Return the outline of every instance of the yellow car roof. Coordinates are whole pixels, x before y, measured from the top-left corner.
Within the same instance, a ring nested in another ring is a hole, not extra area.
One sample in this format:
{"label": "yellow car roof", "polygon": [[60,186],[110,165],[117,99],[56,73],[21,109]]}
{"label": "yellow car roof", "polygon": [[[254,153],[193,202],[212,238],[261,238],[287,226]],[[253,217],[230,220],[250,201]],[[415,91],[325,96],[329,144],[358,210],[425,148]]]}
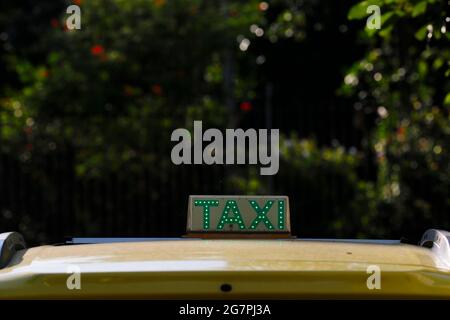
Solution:
{"label": "yellow car roof", "polygon": [[[450,268],[433,251],[427,248],[405,244],[293,240],[210,240],[185,239],[175,240],[54,246],[45,246],[21,250],[16,253],[6,268],[0,270],[0,298],[47,297],[59,298],[124,297],[147,297],[151,298],[182,297],[194,298],[201,297],[231,297],[239,298],[262,297],[309,297],[316,298],[339,297],[412,297],[450,298]],[[368,268],[375,265],[381,270],[381,290],[371,290],[367,287]],[[82,290],[69,290],[65,284],[72,266],[80,269]],[[231,289],[226,292],[220,289],[223,284],[229,285]]]}

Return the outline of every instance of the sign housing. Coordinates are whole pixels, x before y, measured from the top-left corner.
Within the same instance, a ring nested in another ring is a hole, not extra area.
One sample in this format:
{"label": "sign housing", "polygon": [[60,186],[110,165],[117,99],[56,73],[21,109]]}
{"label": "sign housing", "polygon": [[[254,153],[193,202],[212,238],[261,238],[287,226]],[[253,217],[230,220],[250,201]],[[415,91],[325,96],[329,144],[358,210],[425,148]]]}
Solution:
{"label": "sign housing", "polygon": [[214,238],[284,238],[291,236],[290,221],[289,200],[287,196],[255,196],[191,195],[189,199],[187,226],[187,236],[195,237]]}

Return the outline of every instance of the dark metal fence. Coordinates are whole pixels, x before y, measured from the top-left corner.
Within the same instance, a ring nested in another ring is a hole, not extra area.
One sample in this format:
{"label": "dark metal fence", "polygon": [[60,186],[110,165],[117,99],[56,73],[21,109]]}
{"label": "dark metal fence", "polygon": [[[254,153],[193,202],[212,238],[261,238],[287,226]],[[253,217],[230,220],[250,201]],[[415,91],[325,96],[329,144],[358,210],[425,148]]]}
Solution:
{"label": "dark metal fence", "polygon": [[[107,171],[98,176],[80,176],[75,173],[75,159],[77,150],[68,150],[48,155],[43,164],[37,169],[14,154],[0,154],[0,231],[19,230],[33,243],[58,242],[69,236],[179,236],[184,234],[188,194],[230,194],[243,192],[228,183],[229,168],[224,166],[175,166],[170,163],[170,136],[166,141],[160,141],[158,155],[163,161],[151,168],[145,166],[132,170]],[[273,178],[259,177],[266,192],[290,195],[293,215],[292,219],[294,231],[299,234],[313,236],[331,236],[329,229],[323,227],[323,223],[340,213],[338,208],[344,208],[352,193],[339,174],[325,171],[313,182],[290,173],[282,174],[284,169],[281,163],[280,174]],[[361,130],[352,126],[353,114],[348,113],[337,115],[340,111],[334,107],[328,107],[321,110],[299,109],[293,113],[275,110],[273,127],[284,127],[286,132],[294,130],[302,137],[313,137],[322,144],[330,144],[336,139],[348,147],[353,145],[360,146]],[[249,176],[249,171],[242,167],[237,169],[244,182]],[[370,166],[364,165],[361,174],[366,177],[371,174]],[[298,121],[296,125],[292,120],[294,115]],[[311,188],[311,183],[315,184],[317,188]]]}

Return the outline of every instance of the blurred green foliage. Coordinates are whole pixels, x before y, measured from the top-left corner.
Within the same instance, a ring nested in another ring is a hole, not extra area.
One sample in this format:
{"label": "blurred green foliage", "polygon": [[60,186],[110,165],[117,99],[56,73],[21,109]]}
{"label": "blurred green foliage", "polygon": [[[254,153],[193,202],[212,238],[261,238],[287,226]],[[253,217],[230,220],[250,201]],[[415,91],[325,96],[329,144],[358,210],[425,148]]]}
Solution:
{"label": "blurred green foliage", "polygon": [[[377,218],[377,194],[374,183],[360,179],[357,173],[364,155],[354,150],[346,150],[343,146],[327,147],[320,148],[312,139],[300,139],[294,134],[288,137],[282,137],[280,149],[281,157],[279,174],[275,177],[274,193],[279,194],[287,193],[296,201],[291,203],[291,210],[301,213],[297,216],[293,214],[294,224],[298,220],[302,227],[302,236],[309,236],[314,237],[318,234],[331,237],[345,237],[349,235],[363,237],[381,235],[373,223]],[[259,194],[271,193],[266,184],[262,183],[257,170],[251,172],[249,177],[235,177],[231,180],[234,189],[242,193]],[[309,214],[303,214],[306,210]]]}
{"label": "blurred green foliage", "polygon": [[[72,147],[77,149],[76,171],[78,175],[100,175],[102,170],[118,170],[123,167],[132,168],[135,162],[144,163],[149,167],[157,161],[171,160],[159,157],[151,140],[158,141],[170,136],[170,132],[177,127],[192,126],[192,119],[201,119],[211,125],[223,126],[225,121],[221,54],[234,39],[235,35],[249,33],[247,26],[261,17],[256,1],[230,3],[226,10],[217,2],[196,0],[182,1],[154,1],[150,0],[128,1],[95,0],[82,2],[82,32],[66,30],[65,15],[51,20],[51,27],[41,37],[36,46],[44,49],[45,59],[38,64],[14,55],[8,57],[9,66],[18,76],[23,86],[16,90],[10,87],[8,96],[2,99],[3,132],[6,143],[2,144],[2,149],[20,147],[14,151],[25,159],[33,158],[33,163],[39,164],[39,156],[56,149]],[[24,145],[33,146],[33,150],[21,147]]]}
{"label": "blurred green foliage", "polygon": [[400,233],[409,228],[414,228],[417,234],[423,227],[435,227],[448,228],[450,221],[450,163],[449,158],[450,138],[449,105],[448,101],[450,93],[450,35],[448,27],[450,21],[446,1],[426,0],[406,0],[401,1],[381,0],[377,1],[363,1],[353,7],[349,13],[349,19],[363,19],[368,15],[363,12],[369,3],[379,5],[381,9],[381,29],[370,30],[366,27],[359,38],[368,45],[367,53],[349,69],[340,92],[355,97],[355,104],[360,110],[375,109],[378,116],[370,141],[377,156],[379,172],[378,181],[379,214],[375,223],[380,226]]}

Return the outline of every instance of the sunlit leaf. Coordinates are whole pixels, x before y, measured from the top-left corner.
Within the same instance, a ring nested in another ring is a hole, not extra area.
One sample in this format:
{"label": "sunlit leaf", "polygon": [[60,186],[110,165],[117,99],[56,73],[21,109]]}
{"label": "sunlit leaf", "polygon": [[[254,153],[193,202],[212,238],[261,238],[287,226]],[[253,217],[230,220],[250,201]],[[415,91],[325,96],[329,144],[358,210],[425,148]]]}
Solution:
{"label": "sunlit leaf", "polygon": [[427,1],[422,1],[415,5],[412,13],[412,17],[415,17],[424,13],[425,13],[427,6]]}
{"label": "sunlit leaf", "polygon": [[367,12],[366,11],[368,6],[370,5],[368,1],[363,1],[353,6],[350,10],[348,14],[348,19],[351,20],[360,19],[367,16]]}
{"label": "sunlit leaf", "polygon": [[379,33],[381,37],[385,38],[390,36],[393,29],[393,25],[390,25],[390,26],[383,28]]}
{"label": "sunlit leaf", "polygon": [[450,106],[450,93],[448,93],[444,99],[444,105],[446,106]]}
{"label": "sunlit leaf", "polygon": [[424,40],[427,34],[427,25],[425,25],[419,29],[415,34],[416,39],[421,40],[421,41]]}

